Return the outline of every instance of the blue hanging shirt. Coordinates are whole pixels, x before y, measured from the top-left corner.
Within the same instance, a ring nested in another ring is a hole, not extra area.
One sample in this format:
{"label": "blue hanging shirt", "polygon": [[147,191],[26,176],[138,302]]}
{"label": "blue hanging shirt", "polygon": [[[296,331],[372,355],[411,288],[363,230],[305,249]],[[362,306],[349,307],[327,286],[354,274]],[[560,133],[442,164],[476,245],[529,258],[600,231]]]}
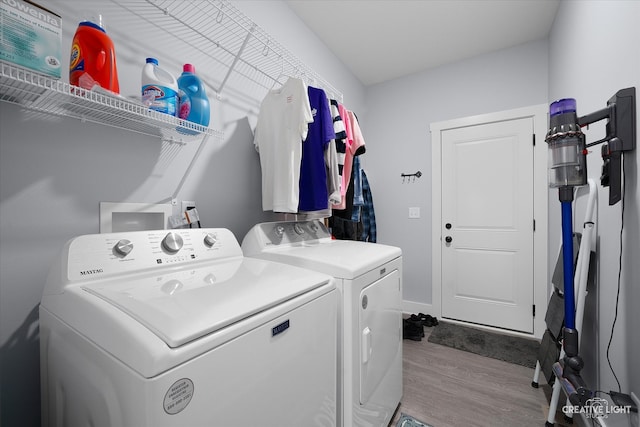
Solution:
{"label": "blue hanging shirt", "polygon": [[327,177],[324,154],[331,140],[335,139],[334,127],[328,99],[324,90],[308,86],[309,101],[313,117],[313,122],[309,124],[307,137],[302,143],[302,157],[300,169],[299,194],[299,211],[314,211],[328,209],[329,197],[327,183]]}

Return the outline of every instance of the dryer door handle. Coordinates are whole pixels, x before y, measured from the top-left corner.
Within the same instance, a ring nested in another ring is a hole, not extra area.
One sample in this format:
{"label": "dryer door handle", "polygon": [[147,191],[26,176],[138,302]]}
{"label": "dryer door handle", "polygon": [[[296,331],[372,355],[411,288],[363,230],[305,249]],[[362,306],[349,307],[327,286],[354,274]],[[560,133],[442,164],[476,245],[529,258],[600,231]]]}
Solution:
{"label": "dryer door handle", "polygon": [[361,340],[362,346],[362,363],[367,364],[369,360],[372,351],[371,342],[372,339],[370,327],[366,327],[362,332],[362,336]]}

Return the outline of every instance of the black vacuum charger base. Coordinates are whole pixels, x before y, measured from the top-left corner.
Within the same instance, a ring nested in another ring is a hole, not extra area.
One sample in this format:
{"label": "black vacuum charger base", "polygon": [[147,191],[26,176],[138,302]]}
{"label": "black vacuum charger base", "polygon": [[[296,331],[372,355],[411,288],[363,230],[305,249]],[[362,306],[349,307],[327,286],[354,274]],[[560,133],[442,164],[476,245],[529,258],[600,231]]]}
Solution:
{"label": "black vacuum charger base", "polygon": [[621,393],[613,391],[610,391],[610,395],[614,403],[619,406],[629,406],[631,411],[637,413],[638,411],[636,404],[630,396],[629,394]]}

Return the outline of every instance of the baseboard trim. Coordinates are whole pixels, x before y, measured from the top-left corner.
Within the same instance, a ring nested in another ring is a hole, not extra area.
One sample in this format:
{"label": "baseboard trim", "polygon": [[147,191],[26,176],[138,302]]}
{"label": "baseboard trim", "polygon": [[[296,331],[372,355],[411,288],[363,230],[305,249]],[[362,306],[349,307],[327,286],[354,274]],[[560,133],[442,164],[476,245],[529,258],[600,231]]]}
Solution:
{"label": "baseboard trim", "polygon": [[520,337],[540,339],[542,337],[538,337],[533,333],[526,333],[489,326],[467,322],[451,319],[443,318],[434,312],[433,304],[420,303],[411,301],[403,300],[402,305],[403,314],[407,315],[421,313],[428,314],[450,323],[458,324],[458,325],[471,327],[488,331],[493,332]]}
{"label": "baseboard trim", "polygon": [[438,317],[436,313],[432,313],[433,309],[433,305],[431,304],[420,303],[416,302],[403,300],[402,304],[403,312],[406,314],[415,314],[420,313],[429,314],[435,317]]}

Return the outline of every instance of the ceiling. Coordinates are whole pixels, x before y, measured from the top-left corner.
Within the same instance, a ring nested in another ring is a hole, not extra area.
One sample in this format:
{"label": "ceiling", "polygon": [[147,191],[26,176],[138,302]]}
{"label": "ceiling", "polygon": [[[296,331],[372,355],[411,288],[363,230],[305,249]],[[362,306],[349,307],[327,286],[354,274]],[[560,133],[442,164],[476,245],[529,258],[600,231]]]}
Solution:
{"label": "ceiling", "polygon": [[475,56],[547,37],[551,28],[560,0],[326,0],[320,1],[298,0],[287,0],[288,5],[313,32],[324,42],[364,85],[372,85]]}

